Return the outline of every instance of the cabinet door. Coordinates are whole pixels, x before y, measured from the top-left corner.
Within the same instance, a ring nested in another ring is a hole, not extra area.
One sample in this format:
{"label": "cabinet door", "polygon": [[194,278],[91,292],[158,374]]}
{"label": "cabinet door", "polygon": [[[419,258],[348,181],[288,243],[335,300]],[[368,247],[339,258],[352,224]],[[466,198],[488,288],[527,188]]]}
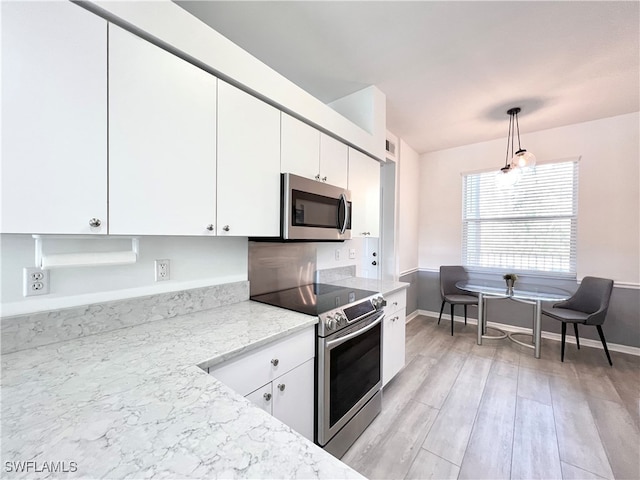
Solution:
{"label": "cabinet door", "polygon": [[223,81],[219,81],[218,90],[218,216],[218,235],[249,236],[278,236],[280,232],[280,112],[273,107]]}
{"label": "cabinet door", "polygon": [[320,173],[320,132],[314,128],[294,118],[287,114],[282,113],[281,136],[282,140],[281,161],[281,171],[284,173],[291,173],[308,178],[317,180]]}
{"label": "cabinet door", "polygon": [[[2,138],[0,175],[1,233],[81,234],[107,233],[107,21],[69,2],[1,2],[2,68]],[[89,221],[94,217],[100,219],[101,227],[90,228]]]}
{"label": "cabinet door", "polygon": [[397,310],[390,315],[386,315],[383,325],[383,359],[382,378],[384,387],[404,366],[405,362],[405,315],[404,310]]}
{"label": "cabinet door", "polygon": [[207,225],[215,225],[216,177],[216,78],[183,60],[116,26],[110,24],[109,47],[109,195],[110,234],[174,235],[213,235],[216,231],[207,229]]}
{"label": "cabinet door", "polygon": [[314,360],[311,359],[273,381],[273,415],[280,420],[313,442],[314,395]]}
{"label": "cabinet door", "polygon": [[244,397],[260,408],[271,415],[273,414],[273,404],[272,383],[268,383],[268,384],[252,392]]}
{"label": "cabinet door", "polygon": [[332,185],[338,186],[342,188],[347,188],[348,184],[347,176],[348,170],[348,147],[339,141],[321,132],[320,141],[320,174],[323,179],[326,177],[326,182]]}
{"label": "cabinet door", "polygon": [[349,158],[348,187],[352,195],[352,237],[379,237],[380,209],[380,167],[378,162],[356,150],[349,148]]}

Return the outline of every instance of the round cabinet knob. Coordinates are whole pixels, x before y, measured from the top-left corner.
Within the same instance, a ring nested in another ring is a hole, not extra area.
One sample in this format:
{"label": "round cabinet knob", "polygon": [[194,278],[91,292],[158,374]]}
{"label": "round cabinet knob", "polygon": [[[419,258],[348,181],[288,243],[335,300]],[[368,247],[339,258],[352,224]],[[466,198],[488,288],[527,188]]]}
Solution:
{"label": "round cabinet knob", "polygon": [[374,251],[372,254],[373,257],[376,257],[377,255],[376,251],[375,253]]}
{"label": "round cabinet knob", "polygon": [[398,305],[398,302],[393,302],[393,305],[396,306]]}
{"label": "round cabinet knob", "polygon": [[207,230],[209,231],[213,231],[214,229],[214,225],[212,224],[208,224],[206,227]]}
{"label": "round cabinet knob", "polygon": [[315,177],[316,180],[320,180],[320,174],[317,174]]}
{"label": "round cabinet knob", "polygon": [[377,264],[377,263],[374,259],[371,264],[374,266],[378,265]]}
{"label": "round cabinet knob", "polygon": [[223,229],[225,232],[229,232],[230,231],[230,227],[229,225],[225,225],[223,228]]}
{"label": "round cabinet knob", "polygon": [[100,227],[101,225],[101,220],[97,218],[91,218],[89,221],[89,226],[94,228],[96,227]]}
{"label": "round cabinet knob", "polygon": [[264,393],[263,397],[265,400],[266,401],[270,401],[272,397],[272,394],[270,393]]}
{"label": "round cabinet knob", "polygon": [[277,388],[281,391],[284,391],[285,389],[285,384],[278,384]]}
{"label": "round cabinet knob", "polygon": [[327,176],[323,176],[325,177],[322,177],[322,181],[325,182],[327,181]]}
{"label": "round cabinet knob", "polygon": [[271,364],[274,366],[278,366],[279,362],[280,361],[276,358],[271,360]]}

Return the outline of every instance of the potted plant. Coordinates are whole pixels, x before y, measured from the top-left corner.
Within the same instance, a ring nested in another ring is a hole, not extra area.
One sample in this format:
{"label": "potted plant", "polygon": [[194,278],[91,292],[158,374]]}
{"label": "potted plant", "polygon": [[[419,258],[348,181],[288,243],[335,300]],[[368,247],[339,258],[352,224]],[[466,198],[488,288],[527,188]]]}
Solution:
{"label": "potted plant", "polygon": [[507,273],[503,275],[503,278],[506,282],[508,291],[511,293],[513,290],[514,284],[518,277],[515,273]]}

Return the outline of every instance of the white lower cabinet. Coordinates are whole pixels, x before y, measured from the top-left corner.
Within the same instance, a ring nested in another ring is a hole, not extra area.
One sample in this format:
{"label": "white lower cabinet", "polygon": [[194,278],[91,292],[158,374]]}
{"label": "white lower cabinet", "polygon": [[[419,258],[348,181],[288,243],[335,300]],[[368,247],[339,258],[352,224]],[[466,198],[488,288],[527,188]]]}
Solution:
{"label": "white lower cabinet", "polygon": [[314,359],[311,359],[246,396],[252,402],[262,409],[280,420],[307,438],[313,441],[314,379]]}
{"label": "white lower cabinet", "polygon": [[382,375],[383,387],[405,366],[405,350],[406,290],[404,289],[387,296],[386,295],[387,305],[385,308],[385,318],[383,324],[383,370]]}
{"label": "white lower cabinet", "polygon": [[250,352],[210,369],[209,373],[258,406],[313,442],[315,328],[311,327],[303,331]]}

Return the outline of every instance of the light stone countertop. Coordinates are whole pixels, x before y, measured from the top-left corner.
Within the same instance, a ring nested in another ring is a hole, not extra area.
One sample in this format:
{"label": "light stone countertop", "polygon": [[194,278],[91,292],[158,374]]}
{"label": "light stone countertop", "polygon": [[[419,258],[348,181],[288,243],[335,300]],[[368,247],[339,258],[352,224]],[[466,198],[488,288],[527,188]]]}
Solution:
{"label": "light stone countertop", "polygon": [[[362,478],[358,473],[237,394],[197,366],[212,366],[249,349],[255,348],[314,325],[317,318],[250,301],[245,302],[2,355],[2,478]],[[68,473],[28,472],[9,472],[7,463],[31,460],[41,471],[46,462],[75,462],[78,470]]]}
{"label": "light stone countertop", "polygon": [[410,283],[387,280],[370,279],[357,277],[352,277],[332,282],[331,283],[336,285],[367,290],[376,291],[384,295],[388,295],[409,287]]}

